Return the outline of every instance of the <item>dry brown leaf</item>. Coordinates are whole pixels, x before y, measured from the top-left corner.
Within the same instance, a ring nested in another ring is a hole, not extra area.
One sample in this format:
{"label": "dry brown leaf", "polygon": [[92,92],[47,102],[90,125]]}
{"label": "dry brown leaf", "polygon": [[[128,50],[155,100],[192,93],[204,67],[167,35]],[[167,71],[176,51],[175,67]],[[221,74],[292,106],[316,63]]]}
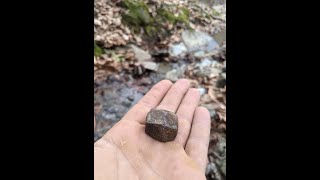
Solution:
{"label": "dry brown leaf", "polygon": [[190,82],[190,86],[193,88],[197,88],[199,85],[198,81],[190,79],[188,79]]}
{"label": "dry brown leaf", "polygon": [[219,102],[216,97],[215,94],[213,87],[209,87],[208,90],[208,94],[211,99],[215,102],[219,103]]}
{"label": "dry brown leaf", "polygon": [[135,54],[133,53],[126,53],[125,55],[125,59],[133,59],[135,56]]}

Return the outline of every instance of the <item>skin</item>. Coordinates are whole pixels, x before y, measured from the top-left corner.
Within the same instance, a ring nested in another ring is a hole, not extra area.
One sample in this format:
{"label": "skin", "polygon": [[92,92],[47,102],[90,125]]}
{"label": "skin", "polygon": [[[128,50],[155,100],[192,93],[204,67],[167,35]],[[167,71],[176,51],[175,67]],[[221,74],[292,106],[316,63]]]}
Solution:
{"label": "skin", "polygon": [[[196,89],[190,88],[190,84],[188,80],[182,79],[173,84],[169,80],[164,80],[158,83],[132,108],[127,113],[123,118],[100,139],[94,143],[94,180],[161,180],[165,179],[170,180],[205,180],[205,170],[207,162],[207,155],[210,131],[210,116],[208,110],[202,107],[198,107],[200,95]],[[145,122],[147,113],[153,108],[163,109],[177,113],[179,123],[179,127],[177,136],[174,141],[163,143],[155,140],[145,134]]]}

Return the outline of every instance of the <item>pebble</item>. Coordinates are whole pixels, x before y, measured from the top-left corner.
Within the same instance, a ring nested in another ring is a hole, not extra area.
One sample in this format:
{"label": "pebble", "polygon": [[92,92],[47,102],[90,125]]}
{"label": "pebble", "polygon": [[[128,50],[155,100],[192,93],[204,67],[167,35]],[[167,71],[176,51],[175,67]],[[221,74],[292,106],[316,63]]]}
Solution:
{"label": "pebble", "polygon": [[198,88],[198,90],[201,96],[205,94],[206,93],[206,89],[204,88]]}
{"label": "pebble", "polygon": [[145,133],[154,139],[160,142],[164,142],[173,141],[175,138],[177,134],[178,130],[178,119],[176,115],[171,112],[165,110],[161,110],[153,109],[147,115],[146,125],[145,129]]}

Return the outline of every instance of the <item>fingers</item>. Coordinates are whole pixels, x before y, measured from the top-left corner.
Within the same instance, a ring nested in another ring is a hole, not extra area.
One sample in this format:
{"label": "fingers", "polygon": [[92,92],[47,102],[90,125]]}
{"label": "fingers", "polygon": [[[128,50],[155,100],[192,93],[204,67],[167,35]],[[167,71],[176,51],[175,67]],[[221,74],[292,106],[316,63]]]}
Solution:
{"label": "fingers", "polygon": [[123,119],[138,122],[142,124],[145,124],[146,116],[149,111],[157,106],[161,101],[168,91],[172,85],[171,81],[167,80],[162,80],[151,88],[141,100],[135,105],[131,108],[123,118]]}
{"label": "fingers", "polygon": [[201,168],[205,171],[207,163],[207,155],[208,149],[211,124],[210,115],[207,109],[202,107],[197,107],[195,111],[194,117],[192,123],[192,127],[190,135],[187,141],[186,147],[185,150],[188,155],[195,161],[196,161]]}
{"label": "fingers", "polygon": [[187,139],[188,139],[190,133],[191,125],[195,110],[197,108],[200,98],[200,94],[198,90],[193,88],[192,88],[187,91],[187,92],[180,105],[177,111],[178,121],[179,125],[177,137],[176,136],[175,141],[184,147],[185,147]]}
{"label": "fingers", "polygon": [[157,109],[161,109],[166,110],[173,112],[176,112],[185,94],[188,90],[190,85],[189,81],[185,79],[180,79],[171,87],[157,108]]}

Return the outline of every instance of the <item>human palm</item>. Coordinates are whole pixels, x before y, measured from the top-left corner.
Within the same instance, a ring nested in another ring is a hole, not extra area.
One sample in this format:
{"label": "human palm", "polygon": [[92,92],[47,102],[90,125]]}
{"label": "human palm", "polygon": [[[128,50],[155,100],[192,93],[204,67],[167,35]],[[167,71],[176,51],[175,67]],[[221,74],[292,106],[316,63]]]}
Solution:
{"label": "human palm", "polygon": [[[205,176],[204,174],[207,161],[207,154],[210,130],[210,119],[209,112],[204,107],[197,107],[200,97],[199,93],[196,89],[190,88],[187,80],[182,79],[178,81],[173,85],[170,81],[164,80],[155,85],[135,106],[128,111],[126,115],[99,140],[94,145],[94,176],[95,180],[128,180],[132,179],[147,180],[156,180],[160,179],[177,180],[181,179],[204,180]],[[152,108],[168,110],[176,113],[178,117],[178,134],[174,141],[164,143],[156,141],[145,133],[145,123],[147,114]]]}

